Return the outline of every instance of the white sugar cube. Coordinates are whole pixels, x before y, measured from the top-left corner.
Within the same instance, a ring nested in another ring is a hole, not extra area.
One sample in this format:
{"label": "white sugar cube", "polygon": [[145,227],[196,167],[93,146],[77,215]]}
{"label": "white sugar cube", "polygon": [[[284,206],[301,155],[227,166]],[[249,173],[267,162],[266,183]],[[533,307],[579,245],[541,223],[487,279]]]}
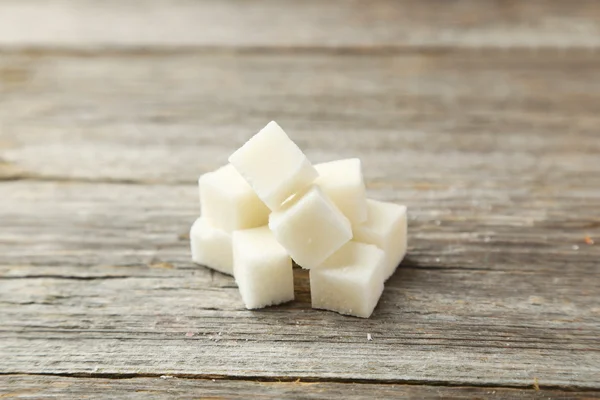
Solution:
{"label": "white sugar cube", "polygon": [[234,260],[234,273],[235,279],[246,307],[250,309],[260,308],[293,300],[294,296],[293,267],[291,259],[284,248],[277,241],[267,226],[247,230],[235,231],[232,236]]}
{"label": "white sugar cube", "polygon": [[364,183],[360,160],[356,158],[352,158],[319,164],[314,167],[320,175],[315,182],[331,199],[345,216],[349,219],[352,224],[359,224],[365,221],[367,217],[366,188]]}
{"label": "white sugar cube", "polygon": [[282,209],[271,213],[269,220],[269,226],[278,241],[288,252],[295,261],[304,268],[308,269],[316,267],[346,243],[352,239],[352,229],[349,221],[323,192],[318,186],[312,186],[306,192],[298,194],[284,204]]}
{"label": "white sugar cube", "polygon": [[407,249],[407,206],[367,199],[368,218],[367,221],[360,225],[353,226],[354,234],[354,240],[375,245],[384,251],[386,256],[386,264],[384,278],[387,279],[394,273],[397,267],[404,257]]}
{"label": "white sugar cube", "polygon": [[268,221],[269,210],[235,168],[230,164],[215,171],[202,175],[199,180],[199,186],[202,217],[214,227],[230,232],[241,229],[247,229],[266,225]]}
{"label": "white sugar cube", "polygon": [[312,307],[334,311],[344,314],[367,318],[371,315],[383,291],[384,283],[385,253],[380,249],[373,245],[351,241],[330,257],[319,267],[310,270],[310,282]]}
{"label": "white sugar cube", "polygon": [[252,187],[262,201],[272,210],[277,210],[286,199],[310,185],[318,176],[317,172],[303,153],[276,122],[272,121],[229,157],[230,162]]}
{"label": "white sugar cube", "polygon": [[213,227],[203,218],[198,218],[191,227],[190,236],[192,259],[195,263],[201,264],[221,272],[232,275],[233,270],[232,239],[230,234],[222,230]]}

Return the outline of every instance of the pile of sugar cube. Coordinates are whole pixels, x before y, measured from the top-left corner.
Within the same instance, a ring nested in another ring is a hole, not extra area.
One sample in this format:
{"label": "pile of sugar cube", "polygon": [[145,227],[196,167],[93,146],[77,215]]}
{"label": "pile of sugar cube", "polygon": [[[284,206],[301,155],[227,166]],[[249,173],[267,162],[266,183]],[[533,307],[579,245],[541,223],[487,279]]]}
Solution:
{"label": "pile of sugar cube", "polygon": [[229,157],[229,165],[199,177],[201,215],[192,226],[190,236],[193,261],[224,273],[233,275],[245,306],[251,310],[294,300],[293,260],[301,267],[309,270],[312,307],[365,318],[370,317],[384,289],[384,283],[394,272],[406,253],[407,243],[407,210],[405,206],[367,199],[360,160],[355,158],[313,165],[277,123],[271,122]]}

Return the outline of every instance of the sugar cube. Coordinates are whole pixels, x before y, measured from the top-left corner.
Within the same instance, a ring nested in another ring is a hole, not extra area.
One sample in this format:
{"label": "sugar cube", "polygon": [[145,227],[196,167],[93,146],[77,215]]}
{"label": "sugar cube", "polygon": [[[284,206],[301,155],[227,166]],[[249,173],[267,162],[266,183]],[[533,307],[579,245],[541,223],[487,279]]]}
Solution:
{"label": "sugar cube", "polygon": [[367,318],[372,314],[384,289],[384,281],[385,255],[383,251],[376,246],[352,241],[346,244],[329,258],[319,267],[310,270],[310,280],[312,307],[334,311],[344,314]]}
{"label": "sugar cube", "polygon": [[260,199],[272,210],[277,210],[286,199],[310,185],[318,176],[317,172],[303,153],[276,122],[272,121],[229,157],[229,161],[247,181],[257,194]]}
{"label": "sugar cube", "polygon": [[360,225],[353,226],[354,234],[354,240],[375,245],[384,251],[386,256],[386,263],[384,278],[387,279],[394,273],[397,267],[404,257],[407,249],[407,206],[367,199],[368,218],[367,221]]}
{"label": "sugar cube", "polygon": [[288,252],[295,261],[304,268],[309,269],[316,267],[346,243],[352,239],[352,228],[348,220],[318,186],[311,186],[306,192],[298,194],[284,204],[282,209],[271,213],[269,220],[269,226],[277,240]]}
{"label": "sugar cube", "polygon": [[221,272],[232,275],[233,271],[232,238],[230,234],[220,229],[215,228],[208,223],[205,218],[201,217],[196,220],[192,226],[190,232],[190,237],[192,260],[196,263],[201,264]]}
{"label": "sugar cube", "polygon": [[202,175],[199,180],[200,199],[202,216],[214,227],[230,232],[234,230],[254,228],[267,224],[270,211],[258,197],[247,183],[231,164],[230,164],[215,171]]}
{"label": "sugar cube", "polygon": [[260,308],[293,300],[294,296],[293,267],[291,259],[284,248],[278,243],[267,226],[246,230],[235,231],[232,236],[234,263],[234,273],[235,279],[246,307],[250,309]]}
{"label": "sugar cube", "polygon": [[364,183],[360,160],[356,158],[323,163],[314,166],[319,175],[315,182],[331,199],[345,216],[349,219],[352,224],[359,224],[365,221],[367,217],[366,188]]}

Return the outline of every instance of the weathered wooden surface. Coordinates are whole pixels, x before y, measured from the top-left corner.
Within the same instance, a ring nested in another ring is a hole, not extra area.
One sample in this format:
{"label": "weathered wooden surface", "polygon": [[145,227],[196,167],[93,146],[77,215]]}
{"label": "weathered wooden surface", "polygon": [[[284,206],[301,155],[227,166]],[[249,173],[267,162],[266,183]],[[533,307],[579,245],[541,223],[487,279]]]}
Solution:
{"label": "weathered wooden surface", "polygon": [[[0,397],[97,397],[176,396],[269,397],[409,396],[416,397],[578,398],[600,396],[600,133],[600,57],[593,51],[600,37],[599,7],[597,2],[384,2],[247,2],[125,2],[0,1],[0,375]],[[190,263],[186,232],[197,213],[196,175],[218,167],[239,144],[270,119],[278,120],[316,162],[347,156],[361,156],[371,196],[409,205],[409,257],[389,283],[372,319],[362,320],[311,309],[306,271],[296,270],[297,300],[287,305],[251,312],[244,309],[232,278]],[[262,24],[276,15],[277,24]]]}
{"label": "weathered wooden surface", "polygon": [[0,45],[11,47],[29,46],[33,47],[84,48],[113,47],[122,48],[143,46],[168,48],[195,47],[323,47],[332,48],[361,46],[368,47],[453,47],[466,48],[489,47],[550,47],[554,48],[577,47],[597,49],[600,45],[600,5],[595,0],[575,1],[546,0],[512,1],[470,0],[451,1],[391,0],[344,0],[326,1],[262,0],[206,1],[168,0],[101,1],[91,0],[1,0],[0,5]]}
{"label": "weathered wooden surface", "polygon": [[[51,373],[166,374],[189,376],[316,378],[502,386],[531,386],[536,377],[541,385],[595,388],[600,358],[598,343],[598,247],[582,245],[584,231],[598,232],[597,219],[589,219],[598,198],[573,210],[554,207],[543,213],[527,211],[536,208],[528,199],[473,206],[467,192],[458,192],[449,198],[448,191],[376,190],[374,196],[396,200],[414,195],[407,203],[412,211],[410,258],[389,283],[374,316],[366,321],[310,310],[305,275],[298,271],[299,297],[295,303],[258,312],[244,311],[232,278],[191,265],[184,233],[196,213],[195,186],[159,186],[15,181],[3,183],[2,220],[11,228],[0,235],[2,274],[0,298],[3,373]],[[551,229],[554,223],[566,227],[558,233]],[[533,201],[545,208],[550,204],[539,198]],[[573,242],[581,245],[577,252],[570,248]],[[371,333],[375,340],[367,343],[366,334]],[[436,212],[442,202],[446,213]]]}
{"label": "weathered wooden surface", "polygon": [[423,183],[446,187],[497,188],[496,196],[507,196],[507,186],[528,191],[545,184],[549,189],[561,187],[591,189],[600,186],[600,144],[597,127],[600,122],[600,57],[583,51],[515,51],[398,55],[272,54],[100,55],[93,57],[71,55],[5,54],[0,57],[0,158],[0,176],[39,179],[75,179],[151,183],[195,183],[198,174],[223,165],[231,152],[270,119],[278,119],[315,162],[345,156],[359,156],[364,159],[366,176],[373,182],[385,181],[394,187]]}
{"label": "weathered wooden surface", "polygon": [[527,391],[503,388],[453,387],[412,385],[321,382],[307,382],[237,381],[218,379],[180,379],[169,376],[122,379],[110,379],[99,377],[89,379],[55,376],[38,376],[16,375],[14,376],[0,376],[0,398],[14,398],[41,399],[57,397],[107,399],[136,399],[159,398],[198,399],[196,398],[277,399],[299,398],[308,399],[336,399],[349,396],[354,399],[416,398],[421,399],[480,399],[484,398],[499,399],[538,399],[559,398],[564,400],[573,399],[591,399],[594,393],[586,392],[567,392],[552,390]]}

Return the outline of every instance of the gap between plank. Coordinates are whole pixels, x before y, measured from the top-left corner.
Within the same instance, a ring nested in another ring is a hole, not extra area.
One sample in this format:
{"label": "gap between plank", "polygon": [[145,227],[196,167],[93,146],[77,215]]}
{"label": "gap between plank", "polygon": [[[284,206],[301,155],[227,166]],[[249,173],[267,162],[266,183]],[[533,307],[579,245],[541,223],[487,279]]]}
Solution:
{"label": "gap between plank", "polygon": [[501,385],[486,383],[433,381],[421,380],[387,380],[365,379],[333,378],[323,378],[308,376],[252,376],[230,375],[190,374],[136,373],[40,373],[15,372],[0,372],[0,376],[16,376],[20,375],[35,376],[50,376],[76,378],[99,379],[112,379],[159,378],[164,377],[193,380],[220,380],[287,383],[291,382],[304,383],[338,383],[361,384],[401,385],[424,386],[457,387],[465,387],[499,389],[525,389],[534,390],[543,389],[547,390],[580,391],[593,392],[598,391],[600,387],[548,385],[541,385],[534,381],[529,385],[510,384]]}
{"label": "gap between plank", "polygon": [[19,173],[13,175],[3,176],[5,177],[0,176],[0,184],[6,182],[16,182],[20,181],[37,182],[49,182],[72,183],[91,183],[125,185],[150,185],[173,186],[194,186],[196,183],[188,181],[168,180],[170,181],[144,180],[125,178],[118,178],[118,179],[98,177],[99,178],[70,177],[43,175],[28,173]]}
{"label": "gap between plank", "polygon": [[37,46],[0,46],[0,54],[8,54],[38,56],[65,56],[86,57],[127,56],[131,57],[142,56],[169,56],[193,54],[224,55],[230,54],[251,55],[280,55],[284,54],[295,55],[365,55],[390,56],[420,54],[438,55],[457,54],[478,55],[506,53],[525,55],[529,54],[534,55],[541,53],[566,53],[574,52],[596,54],[600,51],[600,47],[596,46],[466,46],[440,45],[380,45],[358,46],[143,46],[122,46],[102,45],[86,47],[48,46]]}

